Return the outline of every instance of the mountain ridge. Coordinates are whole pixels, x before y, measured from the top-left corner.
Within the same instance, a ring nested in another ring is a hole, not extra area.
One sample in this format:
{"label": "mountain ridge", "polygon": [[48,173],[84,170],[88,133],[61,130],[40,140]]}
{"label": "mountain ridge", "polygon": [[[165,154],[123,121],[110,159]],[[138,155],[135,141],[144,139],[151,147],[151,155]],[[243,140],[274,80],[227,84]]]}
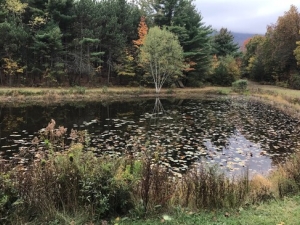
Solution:
{"label": "mountain ridge", "polygon": [[234,38],[234,42],[238,44],[241,48],[243,45],[244,41],[248,39],[249,38],[251,38],[256,35],[260,35],[262,34],[249,33],[233,32],[230,33],[232,34]]}

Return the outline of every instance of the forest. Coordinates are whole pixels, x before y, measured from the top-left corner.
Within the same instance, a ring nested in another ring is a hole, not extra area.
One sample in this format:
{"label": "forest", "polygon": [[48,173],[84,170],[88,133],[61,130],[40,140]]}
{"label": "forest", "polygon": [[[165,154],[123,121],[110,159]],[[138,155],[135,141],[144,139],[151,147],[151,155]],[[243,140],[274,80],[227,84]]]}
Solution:
{"label": "forest", "polygon": [[[196,8],[192,0],[99,0],[0,0],[0,79],[0,86],[52,87],[65,86],[108,86],[115,85],[144,86],[153,85],[153,73],[149,72],[152,68],[149,62],[154,53],[158,58],[155,65],[169,65],[157,69],[170,74],[162,81],[161,86],[181,86],[200,87],[207,84],[214,85],[230,86],[233,82],[241,78],[246,78],[263,83],[269,83],[300,90],[300,76],[298,64],[300,63],[300,15],[296,6],[292,5],[289,10],[279,17],[276,23],[268,26],[265,35],[257,35],[247,40],[241,48],[234,42],[232,33],[226,27],[214,32],[211,26],[204,23],[201,14]],[[169,44],[174,41],[174,48]]]}

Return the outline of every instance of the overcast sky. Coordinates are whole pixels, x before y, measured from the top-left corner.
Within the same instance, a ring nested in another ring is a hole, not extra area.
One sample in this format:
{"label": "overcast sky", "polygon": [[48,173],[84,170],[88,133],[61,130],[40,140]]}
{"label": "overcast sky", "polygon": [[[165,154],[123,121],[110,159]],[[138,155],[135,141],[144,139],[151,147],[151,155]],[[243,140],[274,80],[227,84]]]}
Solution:
{"label": "overcast sky", "polygon": [[292,4],[296,6],[300,10],[300,0],[231,0],[195,0],[194,3],[201,14],[203,18],[204,25],[210,25],[214,28],[218,30],[223,27],[228,29],[229,31],[236,32],[250,33],[261,34],[265,34],[267,25],[275,24],[279,16],[283,16],[285,11],[289,10]]}

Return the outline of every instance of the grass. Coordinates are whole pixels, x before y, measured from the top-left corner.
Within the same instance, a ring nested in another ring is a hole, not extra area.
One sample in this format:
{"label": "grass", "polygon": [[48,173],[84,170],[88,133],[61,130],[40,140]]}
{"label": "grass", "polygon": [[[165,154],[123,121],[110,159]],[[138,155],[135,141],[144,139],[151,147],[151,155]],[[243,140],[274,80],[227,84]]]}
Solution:
{"label": "grass", "polygon": [[[153,88],[139,87],[109,87],[105,86],[97,88],[87,88],[77,86],[79,87],[61,88],[8,88],[0,87],[0,101],[5,102],[22,103],[25,101],[28,103],[32,102],[33,103],[41,102],[48,103],[70,101],[81,101],[110,100],[121,100],[130,98],[143,97],[156,97],[157,95]],[[204,88],[195,88],[171,89],[167,88],[162,90],[160,94],[161,97],[192,98],[196,98],[202,95],[209,94],[219,94],[226,95],[230,93],[231,89],[226,87],[206,87]]]}
{"label": "grass", "polygon": [[300,196],[290,197],[278,201],[273,200],[269,202],[257,205],[250,206],[246,208],[233,209],[229,210],[212,210],[198,211],[196,212],[191,210],[180,208],[175,209],[171,214],[168,214],[171,220],[164,220],[164,213],[144,220],[134,220],[125,218],[125,220],[121,218],[118,223],[120,225],[148,225],[153,224],[192,225],[196,224],[207,225],[219,225],[223,224],[234,225],[278,225],[276,224],[285,225],[299,225],[300,201]]}

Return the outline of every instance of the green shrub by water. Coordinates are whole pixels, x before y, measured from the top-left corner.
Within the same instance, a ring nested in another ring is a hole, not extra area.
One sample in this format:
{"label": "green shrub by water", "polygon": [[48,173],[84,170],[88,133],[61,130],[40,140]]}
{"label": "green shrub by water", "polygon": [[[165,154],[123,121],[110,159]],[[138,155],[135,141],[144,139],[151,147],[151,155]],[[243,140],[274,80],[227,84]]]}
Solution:
{"label": "green shrub by water", "polygon": [[232,87],[233,91],[241,93],[242,92],[246,91],[248,86],[248,81],[246,80],[241,79],[239,80],[238,80],[232,83]]}

